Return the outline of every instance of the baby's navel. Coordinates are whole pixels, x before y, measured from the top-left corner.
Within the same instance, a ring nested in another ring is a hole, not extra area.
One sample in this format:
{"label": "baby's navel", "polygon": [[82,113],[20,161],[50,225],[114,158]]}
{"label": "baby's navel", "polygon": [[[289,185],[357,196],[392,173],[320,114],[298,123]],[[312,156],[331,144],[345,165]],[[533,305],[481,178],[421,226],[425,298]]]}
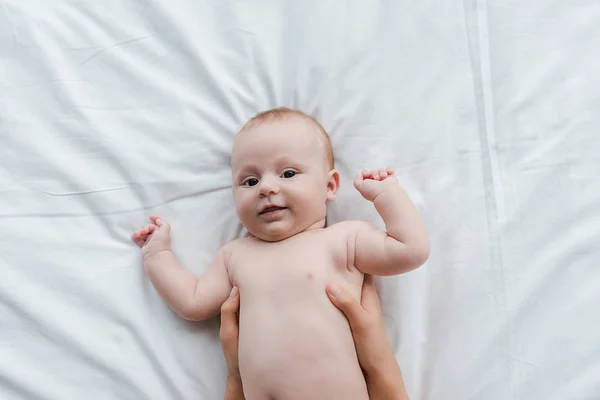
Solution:
{"label": "baby's navel", "polygon": [[308,272],[307,277],[309,280],[313,280],[314,278],[314,273],[312,272]]}

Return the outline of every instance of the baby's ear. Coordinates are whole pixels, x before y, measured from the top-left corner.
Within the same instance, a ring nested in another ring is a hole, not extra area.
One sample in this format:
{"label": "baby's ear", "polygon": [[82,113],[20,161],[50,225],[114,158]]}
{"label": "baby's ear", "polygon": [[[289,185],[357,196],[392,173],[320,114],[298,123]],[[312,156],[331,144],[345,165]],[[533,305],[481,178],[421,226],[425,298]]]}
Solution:
{"label": "baby's ear", "polygon": [[334,169],[333,169],[329,172],[328,176],[327,187],[327,201],[331,201],[335,200],[337,191],[339,189],[340,185],[340,177],[338,171]]}

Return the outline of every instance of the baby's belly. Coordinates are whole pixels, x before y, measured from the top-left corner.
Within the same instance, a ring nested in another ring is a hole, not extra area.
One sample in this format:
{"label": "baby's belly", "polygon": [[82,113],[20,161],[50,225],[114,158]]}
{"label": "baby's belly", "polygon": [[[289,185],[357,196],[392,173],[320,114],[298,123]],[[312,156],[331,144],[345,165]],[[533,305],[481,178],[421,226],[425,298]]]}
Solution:
{"label": "baby's belly", "polygon": [[242,295],[242,308],[240,324],[240,350],[239,359],[245,394],[248,400],[263,399],[291,400],[296,399],[325,399],[368,400],[366,385],[358,362],[350,329],[344,316],[332,305],[327,297],[323,286],[322,295],[311,295],[301,300],[292,294],[283,297],[281,301],[270,301],[268,296],[250,297],[246,303]]}

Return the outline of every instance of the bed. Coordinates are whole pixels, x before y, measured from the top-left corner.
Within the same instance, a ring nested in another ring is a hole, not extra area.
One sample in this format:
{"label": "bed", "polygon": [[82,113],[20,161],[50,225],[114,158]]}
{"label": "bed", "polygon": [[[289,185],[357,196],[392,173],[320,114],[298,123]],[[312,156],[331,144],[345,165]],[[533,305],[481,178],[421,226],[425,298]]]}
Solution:
{"label": "bed", "polygon": [[329,210],[330,222],[355,218],[382,223],[351,185],[356,170],[391,165],[419,208],[431,232],[432,254],[426,265],[405,275],[377,279],[388,332],[412,399],[504,399],[600,399],[600,183],[600,4],[596,0],[542,1],[328,1],[56,0],[3,0],[0,9],[0,399],[218,399],[223,397],[226,369],[218,339],[218,319],[193,324],[180,319],[161,300],[142,270],[140,252],[129,236],[155,212],[172,222],[174,250],[186,268],[200,275],[219,246],[244,233],[235,216],[230,188],[229,153],[236,130],[256,112],[278,106],[299,108],[317,117],[331,134],[342,182],[341,193]]}

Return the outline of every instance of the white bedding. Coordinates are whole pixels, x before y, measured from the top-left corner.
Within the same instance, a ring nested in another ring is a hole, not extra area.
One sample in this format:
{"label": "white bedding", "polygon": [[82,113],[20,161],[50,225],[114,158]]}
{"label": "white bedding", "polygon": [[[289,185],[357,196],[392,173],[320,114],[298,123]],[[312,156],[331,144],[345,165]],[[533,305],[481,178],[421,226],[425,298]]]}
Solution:
{"label": "white bedding", "polygon": [[230,195],[228,154],[236,128],[257,111],[284,104],[315,114],[331,133],[342,178],[342,193],[330,210],[330,219],[362,218],[380,223],[376,214],[350,187],[356,169],[393,165],[420,208],[431,232],[433,251],[427,264],[413,273],[378,280],[390,335],[412,399],[545,399],[600,399],[600,183],[600,3],[596,0],[450,1],[148,1],[0,0],[0,399],[220,399],[224,390],[225,366],[218,340],[218,320],[195,324],[183,322],[167,308],[143,273],[139,251],[129,237],[154,212],[172,221],[174,249],[185,267],[200,274],[216,250],[240,233]]}

